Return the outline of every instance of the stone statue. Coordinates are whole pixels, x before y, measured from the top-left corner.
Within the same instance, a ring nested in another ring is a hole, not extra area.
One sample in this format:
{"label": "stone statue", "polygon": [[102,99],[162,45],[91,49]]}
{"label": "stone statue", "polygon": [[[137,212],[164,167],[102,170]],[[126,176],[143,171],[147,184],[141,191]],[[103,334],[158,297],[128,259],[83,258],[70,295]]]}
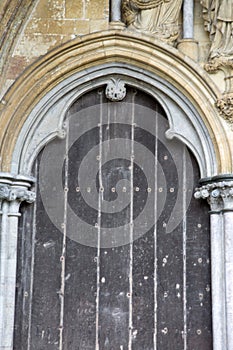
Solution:
{"label": "stone statue", "polygon": [[170,44],[171,44],[176,40],[179,35],[180,30],[179,29],[178,20],[183,0],[122,0],[122,14],[123,20],[129,28],[132,28],[144,32],[148,33],[153,34],[160,39]]}
{"label": "stone statue", "polygon": [[221,66],[229,66],[233,67],[233,0],[200,0],[203,7],[203,16],[205,23],[205,29],[210,32],[211,46],[209,56],[209,61],[206,65],[206,69],[209,71],[213,71],[217,70]]}

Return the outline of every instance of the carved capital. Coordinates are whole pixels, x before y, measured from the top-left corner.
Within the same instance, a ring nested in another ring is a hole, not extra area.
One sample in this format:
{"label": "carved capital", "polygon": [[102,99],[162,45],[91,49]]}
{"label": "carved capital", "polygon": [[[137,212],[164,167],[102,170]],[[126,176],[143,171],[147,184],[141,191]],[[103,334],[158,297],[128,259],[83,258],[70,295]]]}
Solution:
{"label": "carved capital", "polygon": [[34,181],[34,179],[30,177],[27,177],[19,175],[14,176],[14,175],[7,173],[0,173],[0,200],[6,200],[10,202],[16,201],[21,202],[25,201],[29,203],[31,203],[35,201],[36,196],[34,192],[29,190],[29,189]]}
{"label": "carved capital", "polygon": [[213,182],[196,189],[194,196],[197,199],[207,199],[208,202],[211,208],[211,210],[217,211],[226,210],[233,210],[233,181],[221,181],[219,182]]}
{"label": "carved capital", "polygon": [[123,100],[125,98],[126,94],[125,82],[119,79],[116,79],[112,78],[110,82],[108,84],[105,91],[106,96],[110,101],[114,101],[114,102]]}
{"label": "carved capital", "polygon": [[4,184],[0,184],[0,199],[4,199],[8,201],[12,201],[17,200],[21,202],[25,201],[29,203],[30,203],[34,202],[36,197],[35,193],[24,188],[13,188],[10,186]]}

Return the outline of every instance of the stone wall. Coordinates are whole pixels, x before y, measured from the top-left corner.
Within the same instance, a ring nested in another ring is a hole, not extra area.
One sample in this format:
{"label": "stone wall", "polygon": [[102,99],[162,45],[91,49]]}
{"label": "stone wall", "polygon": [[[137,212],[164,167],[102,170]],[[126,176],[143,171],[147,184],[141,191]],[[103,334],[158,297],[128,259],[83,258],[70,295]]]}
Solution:
{"label": "stone wall", "polygon": [[[2,99],[8,89],[24,70],[39,58],[63,44],[81,36],[91,33],[105,31],[109,29],[110,6],[110,0],[80,0],[76,1],[70,0],[2,0],[0,4],[0,48],[1,52],[0,67],[0,97]],[[191,57],[195,57],[202,68],[207,61],[210,45],[209,34],[205,31],[203,17],[203,9],[199,0],[194,0],[194,39],[198,44],[198,53],[194,55],[190,54],[178,47],[180,50]],[[210,73],[210,77],[219,88],[219,94],[233,90],[232,83],[228,83],[229,87],[226,86],[230,73],[219,70],[214,75]],[[180,16],[180,24],[182,27],[182,16]],[[129,30],[122,26],[122,30]],[[188,49],[191,52],[193,48]]]}
{"label": "stone wall", "polygon": [[76,1],[70,0],[40,0],[32,1],[31,6],[26,8],[22,20],[18,14],[24,10],[20,7],[15,14],[15,7],[19,6],[17,0],[5,1],[0,3],[0,17],[2,21],[0,28],[0,35],[3,39],[7,30],[12,31],[16,26],[20,27],[15,36],[8,39],[8,43],[2,41],[2,45],[8,46],[11,40],[11,50],[8,50],[7,55],[2,68],[1,87],[0,96],[3,96],[7,89],[27,66],[34,62],[37,58],[45,54],[54,48],[79,36],[108,29],[109,19],[109,0],[80,0]]}
{"label": "stone wall", "polygon": [[[8,1],[4,0],[0,5],[0,18],[5,19],[5,29],[3,28],[4,20],[2,23],[2,29],[0,33],[3,37],[8,24],[9,30],[12,31],[12,27],[20,26],[17,34],[12,39],[11,48],[4,63],[1,81],[2,88],[0,94],[1,98],[7,89],[27,66],[34,62],[37,58],[45,54],[54,48],[79,36],[94,32],[107,30],[109,26],[109,0],[80,0],[76,1],[70,0],[40,0],[32,1],[30,6],[25,10],[25,4],[23,20],[21,20],[19,14],[14,16],[14,10],[19,1],[15,0]],[[202,8],[199,1],[195,0],[195,24],[194,28],[195,38],[199,43],[199,52],[200,64],[207,59],[209,46],[209,38],[204,29],[202,14]],[[19,7],[17,13],[22,13],[24,9]],[[11,27],[8,23],[11,22]]]}

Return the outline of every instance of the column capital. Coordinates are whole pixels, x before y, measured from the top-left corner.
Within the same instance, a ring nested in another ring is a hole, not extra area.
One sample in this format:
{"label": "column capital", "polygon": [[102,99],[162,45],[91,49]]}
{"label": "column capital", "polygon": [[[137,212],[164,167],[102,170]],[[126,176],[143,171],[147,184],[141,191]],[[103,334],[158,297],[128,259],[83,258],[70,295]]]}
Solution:
{"label": "column capital", "polygon": [[36,180],[32,177],[21,175],[13,175],[9,173],[0,173],[0,200],[6,200],[10,202],[15,201],[23,202],[24,201],[30,203],[34,202],[36,197],[35,192],[31,191],[30,189],[32,185],[35,181]]}
{"label": "column capital", "polygon": [[195,190],[194,197],[197,199],[207,199],[212,211],[233,211],[233,175],[223,175],[221,176],[217,176],[210,179],[204,179],[199,182],[203,185]]}

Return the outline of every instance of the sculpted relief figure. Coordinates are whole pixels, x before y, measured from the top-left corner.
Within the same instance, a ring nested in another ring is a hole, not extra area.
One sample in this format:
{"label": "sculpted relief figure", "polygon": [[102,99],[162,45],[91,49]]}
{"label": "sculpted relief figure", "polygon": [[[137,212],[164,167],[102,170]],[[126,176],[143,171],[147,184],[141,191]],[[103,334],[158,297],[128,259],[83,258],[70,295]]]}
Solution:
{"label": "sculpted relief figure", "polygon": [[229,66],[233,67],[233,0],[200,0],[203,7],[203,15],[205,23],[205,27],[207,31],[209,31],[212,44],[210,50],[209,57],[209,61],[205,68],[209,71],[215,71],[218,67],[223,66]]}
{"label": "sculpted relief figure", "polygon": [[129,28],[132,28],[144,32],[152,34],[164,41],[171,44],[176,40],[179,35],[179,28],[178,21],[181,8],[183,0],[122,0],[122,12],[123,20]]}

